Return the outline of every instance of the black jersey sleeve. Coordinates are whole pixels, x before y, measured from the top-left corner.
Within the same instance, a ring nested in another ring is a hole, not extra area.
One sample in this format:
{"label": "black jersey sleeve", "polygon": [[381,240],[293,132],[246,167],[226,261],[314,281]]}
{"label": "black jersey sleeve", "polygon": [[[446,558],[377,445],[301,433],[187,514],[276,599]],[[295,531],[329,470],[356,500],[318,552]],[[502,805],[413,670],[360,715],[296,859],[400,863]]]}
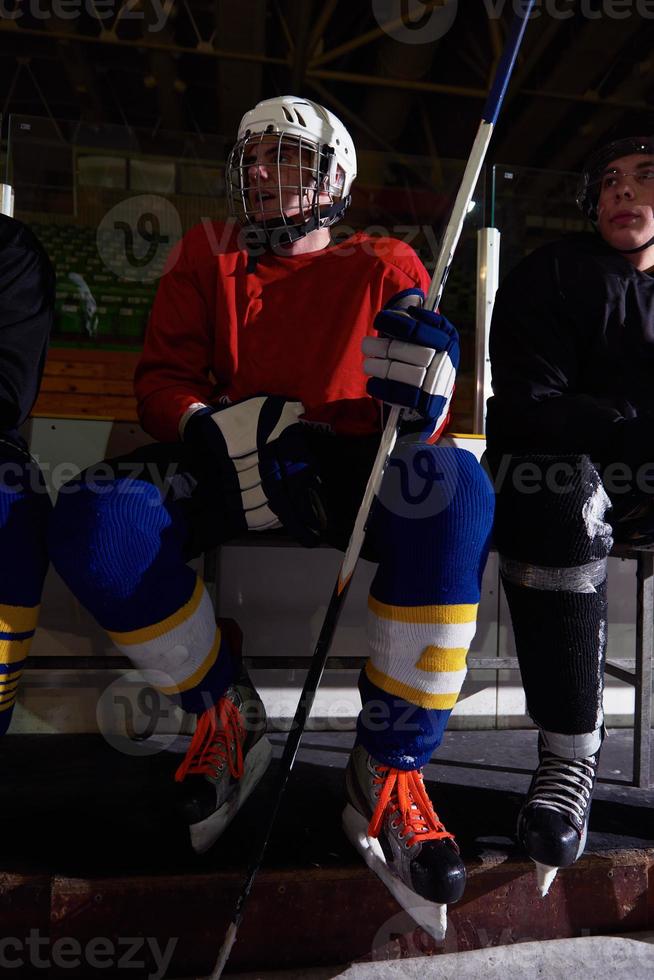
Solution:
{"label": "black jersey sleeve", "polygon": [[642,432],[653,426],[645,418],[625,419],[620,401],[611,393],[610,386],[589,378],[588,368],[590,352],[601,342],[602,308],[603,301],[592,278],[587,279],[572,267],[563,275],[560,266],[561,254],[554,249],[545,248],[529,256],[507,276],[497,293],[490,334],[490,354],[494,397],[488,401],[488,447],[495,452],[587,453],[600,462],[618,461],[635,462],[643,459]]}
{"label": "black jersey sleeve", "polygon": [[54,274],[50,261],[35,236],[22,223],[0,215],[0,432],[12,431],[26,419],[38,394],[53,319],[54,303]]}

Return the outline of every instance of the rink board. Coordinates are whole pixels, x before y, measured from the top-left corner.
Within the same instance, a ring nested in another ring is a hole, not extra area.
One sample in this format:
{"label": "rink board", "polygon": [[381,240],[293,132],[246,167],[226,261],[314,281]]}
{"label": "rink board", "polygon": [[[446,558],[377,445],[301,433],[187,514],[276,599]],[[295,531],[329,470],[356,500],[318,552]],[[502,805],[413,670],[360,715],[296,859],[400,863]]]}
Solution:
{"label": "rink board", "polygon": [[[254,674],[272,723],[282,727],[292,718],[305,671],[297,667],[280,669],[279,658],[303,658],[312,653],[340,562],[340,553],[328,548],[314,550],[247,543],[222,546],[219,556],[219,615],[236,617],[245,631],[245,654],[255,660]],[[139,675],[121,669],[108,669],[102,658],[116,657],[116,649],[51,569],[46,580],[39,628],[32,647],[32,655],[41,658],[80,657],[80,665],[63,670],[39,659],[39,669],[25,672],[11,733],[65,733],[98,731],[97,706],[104,692],[102,727],[115,725],[120,732],[125,724],[125,698],[133,702],[130,712],[135,729],[144,730],[150,721],[139,708]],[[32,451],[44,470],[53,492],[80,469],[106,457],[122,454],[152,440],[134,423],[105,420],[39,417],[31,420],[24,429]],[[365,654],[366,599],[375,565],[360,561],[330,654],[344,662],[338,670],[328,670],[315,703],[311,724],[319,730],[349,730],[361,706],[357,690],[358,663]],[[450,722],[451,729],[522,728],[528,724],[518,670],[472,668]],[[506,601],[500,588],[496,553],[491,554],[485,571],[477,630],[470,652],[471,658],[515,657],[515,650]],[[615,559],[609,562],[609,655],[612,660],[633,660],[636,616],[635,561]],[[632,725],[634,696],[633,687],[608,677],[604,704],[609,726]],[[158,712],[158,728],[178,730],[179,716],[163,707]],[[479,456],[484,441],[473,437],[459,442]],[[115,717],[108,720],[107,702],[115,703]],[[265,667],[266,659],[276,667]]]}

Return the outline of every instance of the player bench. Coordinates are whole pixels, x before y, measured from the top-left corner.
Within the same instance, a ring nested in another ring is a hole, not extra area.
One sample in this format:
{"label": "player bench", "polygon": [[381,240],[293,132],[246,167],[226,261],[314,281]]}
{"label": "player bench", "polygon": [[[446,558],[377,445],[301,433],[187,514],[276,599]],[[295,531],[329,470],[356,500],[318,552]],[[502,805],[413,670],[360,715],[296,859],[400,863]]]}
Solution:
{"label": "player bench", "polygon": [[[607,655],[606,674],[634,687],[633,756],[632,785],[641,788],[650,788],[651,741],[650,737],[652,694],[652,665],[654,650],[654,549],[615,545],[609,557],[624,560],[636,560],[636,602],[635,657],[617,662]],[[290,657],[246,657],[249,667],[260,669],[308,669],[312,651],[308,650],[306,655]],[[220,592],[219,572],[220,566],[220,549],[216,548],[204,555],[204,579],[215,606]],[[519,669],[517,657],[507,656],[482,657],[470,655],[467,660],[468,668],[496,671]],[[241,547],[301,547],[293,542],[274,534],[249,534],[229,544]],[[326,665],[327,670],[362,669],[366,657],[347,657],[329,656]],[[487,768],[480,763],[479,768]]]}
{"label": "player bench", "polygon": [[[633,658],[617,662],[609,657],[606,674],[633,687],[635,693],[634,720],[633,784],[640,787],[649,787],[652,660],[654,645],[654,552],[642,548],[615,547],[611,557],[634,560],[636,565],[636,626]],[[103,456],[123,453],[134,447],[134,441],[145,438],[136,425],[126,422],[113,425],[109,422],[85,420],[62,420],[51,417],[41,420],[37,450],[41,458],[53,464],[59,460],[57,453],[64,453],[64,459],[75,459],[81,466]],[[67,671],[70,684],[75,673],[79,678],[79,685],[84,686],[93,672],[123,670],[129,667],[129,660],[116,654],[88,656],[81,645],[78,653],[55,653],[43,656],[33,655],[28,662],[28,670]],[[306,654],[299,656],[255,656],[248,660],[255,669],[305,669],[312,653],[311,644],[307,644]],[[496,671],[517,669],[517,658],[509,656],[478,656],[471,654],[468,659],[470,669]],[[234,543],[238,549],[269,546],[280,547],[300,547],[292,542],[273,534],[252,534]],[[204,556],[204,572],[207,585],[215,602],[221,554],[215,549]],[[364,663],[363,657],[355,656],[331,656],[326,665],[332,671],[357,669]],[[110,443],[96,446],[96,429],[111,430]],[[81,427],[79,446],[71,445],[73,426]],[[104,640],[97,638],[86,647],[108,649]],[[483,449],[483,440],[476,440],[478,455]],[[44,599],[44,612],[48,603],[47,595]],[[88,443],[93,441],[93,450],[89,449]],[[472,445],[466,438],[466,449]],[[106,370],[115,369],[112,363]]]}

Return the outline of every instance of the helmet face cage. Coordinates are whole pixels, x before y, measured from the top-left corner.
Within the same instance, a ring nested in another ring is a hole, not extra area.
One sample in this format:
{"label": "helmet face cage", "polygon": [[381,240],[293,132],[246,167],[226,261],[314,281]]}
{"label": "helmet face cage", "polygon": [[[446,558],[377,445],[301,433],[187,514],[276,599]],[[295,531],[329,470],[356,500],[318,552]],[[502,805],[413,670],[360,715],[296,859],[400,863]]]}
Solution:
{"label": "helmet face cage", "polygon": [[576,199],[577,204],[583,213],[592,221],[597,221],[597,210],[603,178],[610,169],[609,164],[622,157],[638,154],[645,154],[654,156],[654,136],[635,136],[614,141],[601,148],[591,155],[582,172],[578,185]]}
{"label": "helmet face cage", "polygon": [[[324,227],[335,222],[340,215],[324,216],[321,212],[320,194],[329,195],[329,202],[322,201],[322,207],[337,203],[342,200],[343,176],[330,148],[306,137],[284,132],[269,132],[270,128],[258,133],[247,132],[234,146],[227,161],[226,172],[226,184],[229,212],[244,225],[252,225],[264,230],[296,229],[310,223],[312,228]],[[266,178],[262,177],[262,169],[268,172]]]}

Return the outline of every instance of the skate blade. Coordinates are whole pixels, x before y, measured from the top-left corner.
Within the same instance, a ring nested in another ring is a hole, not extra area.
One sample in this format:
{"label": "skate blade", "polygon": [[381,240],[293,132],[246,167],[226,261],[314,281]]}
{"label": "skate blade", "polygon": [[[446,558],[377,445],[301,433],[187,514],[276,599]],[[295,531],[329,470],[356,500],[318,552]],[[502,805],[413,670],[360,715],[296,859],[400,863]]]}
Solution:
{"label": "skate blade", "polygon": [[264,735],[247,755],[244,761],[244,774],[238,782],[233,793],[221,807],[209,816],[189,827],[191,843],[194,851],[199,854],[206,852],[224,831],[252,792],[267,769],[272,757],[272,746]]}
{"label": "skate blade", "polygon": [[401,881],[388,867],[381,847],[377,839],[369,837],[367,833],[368,822],[351,804],[347,804],[343,812],[342,821],[344,831],[350,842],[362,856],[366,864],[380,879],[388,889],[401,907],[413,918],[415,922],[437,942],[444,942],[447,926],[447,905],[428,901],[420,896]]}
{"label": "skate blade", "polygon": [[537,884],[541,897],[545,897],[548,893],[549,889],[555,878],[559,868],[546,865],[532,859],[536,866]]}

